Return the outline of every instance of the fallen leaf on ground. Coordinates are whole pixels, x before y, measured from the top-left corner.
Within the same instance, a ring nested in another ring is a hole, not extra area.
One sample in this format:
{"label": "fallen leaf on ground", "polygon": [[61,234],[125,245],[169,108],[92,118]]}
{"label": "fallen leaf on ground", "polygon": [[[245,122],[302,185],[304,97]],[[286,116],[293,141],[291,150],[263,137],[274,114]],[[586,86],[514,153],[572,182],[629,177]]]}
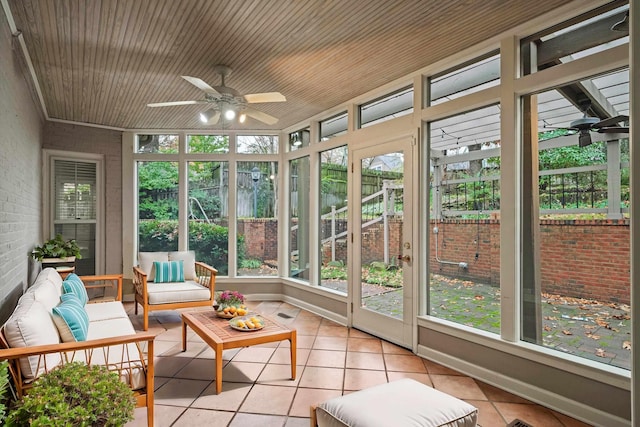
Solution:
{"label": "fallen leaf on ground", "polygon": [[566,335],[573,335],[573,333],[571,331],[567,330],[563,330],[562,333]]}
{"label": "fallen leaf on ground", "polygon": [[592,333],[587,333],[586,335],[587,337],[592,339],[597,340],[601,338],[599,335],[591,334]]}
{"label": "fallen leaf on ground", "polygon": [[596,351],[596,356],[601,357],[606,357],[604,349],[598,348]]}
{"label": "fallen leaf on ground", "polygon": [[544,329],[546,331],[550,331],[553,329],[549,326],[544,326],[543,330]]}
{"label": "fallen leaf on ground", "polygon": [[553,316],[545,316],[544,319],[547,320],[555,321],[558,320],[557,317]]}
{"label": "fallen leaf on ground", "polygon": [[626,350],[631,350],[631,342],[629,341],[624,341],[622,345],[622,348]]}
{"label": "fallen leaf on ground", "polygon": [[484,300],[484,296],[480,295],[475,295],[474,298],[476,300]]}

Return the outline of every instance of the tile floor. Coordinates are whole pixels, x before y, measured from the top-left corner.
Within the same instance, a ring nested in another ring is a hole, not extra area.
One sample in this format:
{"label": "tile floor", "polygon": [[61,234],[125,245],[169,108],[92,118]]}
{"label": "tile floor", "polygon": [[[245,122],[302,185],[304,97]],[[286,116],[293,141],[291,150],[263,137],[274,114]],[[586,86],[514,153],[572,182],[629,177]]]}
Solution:
{"label": "tile floor", "polygon": [[[505,426],[517,418],[535,427],[576,427],[588,425],[417,356],[407,350],[357,330],[351,329],[285,303],[275,302],[249,303],[251,308],[297,330],[297,379],[290,380],[289,341],[224,351],[223,393],[215,395],[213,352],[199,337],[189,330],[187,352],[181,352],[181,327],[179,313],[175,311],[157,312],[150,316],[150,329],[158,332],[155,342],[155,368],[156,378],[155,411],[156,427],[205,426],[213,427],[258,425],[262,427],[309,427],[309,409],[311,404],[367,387],[405,377],[410,377],[464,400],[479,408],[479,425],[483,427]],[[134,419],[127,427],[146,426],[146,408],[137,408]],[[125,303],[136,328],[141,330],[141,315],[133,315],[133,303]],[[281,318],[277,313],[284,313],[292,318]]]}

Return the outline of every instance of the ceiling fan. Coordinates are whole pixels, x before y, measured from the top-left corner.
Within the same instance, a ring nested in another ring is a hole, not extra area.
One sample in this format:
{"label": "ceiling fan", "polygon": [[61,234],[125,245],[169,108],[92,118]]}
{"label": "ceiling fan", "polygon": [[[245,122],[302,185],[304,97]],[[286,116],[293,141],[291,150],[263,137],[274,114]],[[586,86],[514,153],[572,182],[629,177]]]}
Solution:
{"label": "ceiling fan", "polygon": [[148,107],[161,107],[200,104],[212,104],[211,108],[204,112],[200,113],[200,118],[204,123],[215,124],[220,120],[222,114],[226,120],[233,120],[237,115],[241,124],[249,116],[266,124],[272,125],[278,122],[277,118],[248,106],[247,104],[277,102],[286,102],[285,96],[278,92],[255,93],[242,95],[236,90],[225,85],[225,77],[231,74],[232,69],[224,65],[217,65],[213,68],[221,77],[221,85],[212,87],[201,79],[196,77],[186,76],[180,76],[204,92],[204,98],[198,100],[176,101],[153,103],[147,104]]}
{"label": "ceiling fan", "polygon": [[579,135],[578,138],[579,147],[585,147],[591,144],[592,140],[590,132],[607,133],[629,133],[629,126],[619,126],[618,124],[622,122],[626,123],[630,118],[626,115],[618,115],[610,118],[602,119],[595,117],[590,117],[586,116],[571,122],[568,130],[572,130],[577,131]]}

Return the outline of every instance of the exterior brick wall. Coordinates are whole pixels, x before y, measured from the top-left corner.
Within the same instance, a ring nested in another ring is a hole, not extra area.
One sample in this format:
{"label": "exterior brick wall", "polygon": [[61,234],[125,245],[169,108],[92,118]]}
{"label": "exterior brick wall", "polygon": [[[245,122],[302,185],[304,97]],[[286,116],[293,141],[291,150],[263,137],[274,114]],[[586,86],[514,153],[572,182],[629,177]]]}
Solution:
{"label": "exterior brick wall", "polygon": [[38,266],[28,255],[41,239],[41,149],[43,116],[33,90],[32,82],[26,67],[16,38],[12,37],[4,13],[0,13],[0,86],[0,324],[4,323],[14,308],[18,298],[35,278]]}
{"label": "exterior brick wall", "polygon": [[[630,304],[630,233],[628,220],[542,220],[540,224],[540,264],[542,292],[574,297]],[[438,221],[438,260],[443,261],[453,261],[455,265],[439,262],[435,257],[435,223],[431,224],[430,243],[431,251],[430,266],[432,271],[445,275],[484,281],[498,287],[500,282],[499,220],[481,220],[479,225],[476,220]],[[460,268],[458,262],[467,262],[468,268]]]}
{"label": "exterior brick wall", "polygon": [[[629,221],[593,220],[586,221],[544,220],[540,223],[542,292],[574,297],[630,304],[630,248]],[[496,219],[483,220],[467,220],[432,222],[429,230],[430,244],[430,268],[432,272],[447,276],[479,281],[496,286],[500,285],[500,221]],[[247,257],[266,260],[277,259],[277,221],[266,219],[247,219],[239,222],[239,232],[246,235]],[[384,239],[382,223],[377,223],[362,231],[362,262],[366,264],[383,259]],[[390,258],[395,258],[401,252],[400,228],[402,223],[400,219],[393,219],[389,221],[390,231]],[[345,238],[336,243],[336,259],[346,262],[347,244]],[[331,246],[327,244],[322,247],[322,262],[326,265],[331,259]],[[436,260],[436,235],[438,240]],[[461,262],[466,264],[465,268],[460,267]],[[437,225],[438,233],[432,232]]]}

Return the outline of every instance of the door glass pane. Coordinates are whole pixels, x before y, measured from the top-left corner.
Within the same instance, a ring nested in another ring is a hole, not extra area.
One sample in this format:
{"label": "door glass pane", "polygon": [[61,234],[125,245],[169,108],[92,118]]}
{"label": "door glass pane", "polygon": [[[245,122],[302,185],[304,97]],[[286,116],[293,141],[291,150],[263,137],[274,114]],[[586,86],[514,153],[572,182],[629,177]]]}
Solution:
{"label": "door glass pane", "polygon": [[309,244],[310,226],[309,203],[310,183],[309,156],[290,161],[290,187],[289,204],[290,214],[289,219],[290,245],[290,266],[289,277],[309,281]]}
{"label": "door glass pane", "polygon": [[76,273],[82,275],[91,275],[95,274],[96,205],[97,189],[96,163],[55,159],[54,164],[55,198],[54,203],[54,235],[61,234],[65,240],[75,239],[80,247],[82,258],[75,260]]}
{"label": "door glass pane", "polygon": [[348,174],[347,165],[347,146],[320,152],[321,178],[320,205],[321,213],[320,236],[321,274],[320,285],[326,287],[346,293],[347,289],[347,217],[347,178]]}
{"label": "door glass pane", "polygon": [[403,283],[402,264],[397,256],[402,253],[403,227],[404,152],[392,152],[383,155],[361,159],[361,228],[361,307],[386,315],[401,319],[403,318]]}
{"label": "door glass pane", "polygon": [[277,218],[278,194],[277,180],[278,166],[277,162],[237,162],[237,173],[236,200],[237,208],[237,227],[238,239],[237,248],[238,276],[278,276],[278,244],[277,231],[278,225]]}
{"label": "door glass pane", "polygon": [[500,334],[500,161],[500,109],[494,105],[430,123],[430,222],[427,226],[430,247],[429,256],[429,315],[492,333]]}
{"label": "door glass pane", "polygon": [[138,162],[138,245],[139,251],[173,251],[178,250],[178,164],[174,162]]}
{"label": "door glass pane", "polygon": [[188,162],[188,226],[189,235],[188,248],[196,252],[196,259],[215,267],[220,275],[228,275],[228,162]]}

